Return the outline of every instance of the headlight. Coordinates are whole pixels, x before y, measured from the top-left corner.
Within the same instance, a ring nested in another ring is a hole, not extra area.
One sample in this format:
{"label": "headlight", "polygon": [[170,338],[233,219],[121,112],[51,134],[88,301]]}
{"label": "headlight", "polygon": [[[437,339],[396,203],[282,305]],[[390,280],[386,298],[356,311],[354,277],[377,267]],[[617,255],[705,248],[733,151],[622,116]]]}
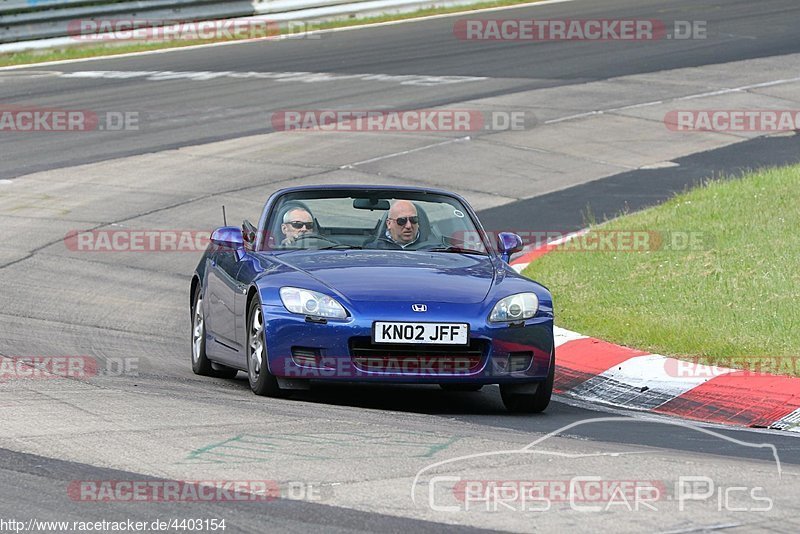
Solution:
{"label": "headlight", "polygon": [[347,319],[347,313],[342,305],[332,298],[321,293],[309,290],[291,287],[284,287],[280,289],[280,296],[283,304],[289,312],[317,317],[343,319]]}
{"label": "headlight", "polygon": [[521,293],[504,298],[497,303],[493,309],[489,317],[489,322],[511,322],[524,320],[534,317],[538,309],[538,297],[533,293]]}

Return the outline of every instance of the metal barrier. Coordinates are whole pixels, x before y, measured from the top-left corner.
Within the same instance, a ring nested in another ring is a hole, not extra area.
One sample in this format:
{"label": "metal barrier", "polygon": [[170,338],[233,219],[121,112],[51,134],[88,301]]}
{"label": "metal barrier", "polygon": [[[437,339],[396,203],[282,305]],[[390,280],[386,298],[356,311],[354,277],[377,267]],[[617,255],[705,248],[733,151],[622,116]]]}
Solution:
{"label": "metal barrier", "polygon": [[77,21],[90,19],[143,20],[182,22],[220,19],[282,13],[306,9],[357,3],[362,0],[230,0],[226,1],[210,0],[143,0],[139,1],[115,0],[98,1],[76,0],[0,0],[0,43],[7,43],[70,36],[76,26]]}

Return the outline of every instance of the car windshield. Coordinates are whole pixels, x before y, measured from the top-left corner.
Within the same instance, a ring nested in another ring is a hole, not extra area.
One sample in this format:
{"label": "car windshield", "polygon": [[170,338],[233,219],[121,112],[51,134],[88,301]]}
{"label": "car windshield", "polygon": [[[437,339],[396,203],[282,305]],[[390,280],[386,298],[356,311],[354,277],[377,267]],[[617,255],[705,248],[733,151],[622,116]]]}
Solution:
{"label": "car windshield", "polygon": [[419,251],[487,255],[487,250],[473,221],[464,205],[457,198],[430,193],[387,191],[361,193],[349,191],[329,191],[322,195],[319,191],[290,193],[281,197],[273,207],[266,225],[264,248],[270,250],[334,249],[369,249]]}

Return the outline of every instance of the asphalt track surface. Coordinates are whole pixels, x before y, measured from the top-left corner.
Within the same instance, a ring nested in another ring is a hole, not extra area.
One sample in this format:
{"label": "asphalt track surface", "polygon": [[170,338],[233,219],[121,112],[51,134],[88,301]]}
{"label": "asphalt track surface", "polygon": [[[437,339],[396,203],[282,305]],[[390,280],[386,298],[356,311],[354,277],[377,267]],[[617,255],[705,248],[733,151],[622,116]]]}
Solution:
{"label": "asphalt track surface", "polygon": [[[0,72],[0,96],[4,105],[141,111],[146,127],[136,133],[98,132],[81,136],[0,134],[0,178],[22,182],[31,173],[269,132],[264,113],[280,109],[353,107],[353,101],[363,108],[424,108],[545,87],[556,87],[629,75],[799,53],[800,6],[793,1],[611,1],[575,2],[512,11],[519,18],[662,18],[668,20],[706,20],[719,38],[707,41],[666,41],[656,48],[653,43],[610,43],[602,48],[588,43],[494,43],[475,46],[452,39],[452,18],[327,35],[323,49],[311,40],[245,44]],[[608,411],[557,398],[543,417],[506,416],[494,387],[476,395],[439,392],[436,388],[324,386],[274,405],[249,393],[246,380],[223,381],[197,378],[191,374],[185,329],[170,334],[161,330],[145,335],[106,328],[99,318],[93,331],[65,304],[30,295],[23,305],[54,309],[43,324],[41,315],[12,312],[3,316],[5,336],[0,354],[64,354],[65,348],[87,351],[125,346],[121,353],[149,358],[140,375],[100,382],[106,390],[216,402],[228,410],[301,419],[304,411],[327,417],[434,430],[467,427],[477,436],[516,432],[536,437],[574,423],[609,416]],[[713,174],[799,161],[798,136],[754,140],[681,159],[679,169],[636,170],[480,212],[487,227],[508,227],[525,215],[531,229],[577,229],[583,225],[582,212],[589,204],[597,217],[612,216],[625,207],[636,209],[655,203]],[[11,439],[0,450],[0,516],[87,520],[191,516],[199,508],[185,504],[153,503],[88,505],[67,500],[62,489],[71,480],[150,479],[134,470],[105,468],[109,461],[68,461],[51,454],[33,455],[26,442]],[[736,467],[739,461],[770,462],[769,453],[658,420],[644,420],[628,411],[631,423],[599,422],[572,428],[561,436],[575,447],[594,443],[598,448],[645,447],[684,461]],[[282,500],[267,507],[233,503],[203,504],[203,515],[235,517],[234,531],[289,530],[447,531],[458,526],[341,506]],[[50,73],[86,71],[254,71],[487,77],[485,84],[458,83],[431,87],[360,82],[344,85],[289,83],[266,90],[249,80],[229,78],[201,82],[68,78]],[[722,435],[750,442],[771,442],[788,470],[800,463],[800,441],[786,434],[715,428]],[[4,266],[0,272],[23,267],[35,278],[61,277],[92,295],[92,282],[47,269],[54,265],[25,259]],[[143,284],[140,272],[123,270],[124,287]],[[685,529],[721,528],[721,523],[707,524],[695,517]],[[43,424],[35,407],[26,411],[32,430]],[[150,313],[185,313],[183,308],[165,307],[159,301]],[[20,293],[9,289],[0,299],[9,307]],[[9,388],[3,411],[19,409]],[[585,518],[568,525],[587,531],[593,524]],[[158,298],[146,284],[136,298]],[[100,316],[108,295],[94,295]],[[166,316],[150,318],[170,325],[179,321]],[[188,287],[188,278],[175,277],[175,284]],[[13,286],[15,278],[9,273],[2,282]],[[44,71],[40,77],[31,77],[28,70]],[[111,439],[108,446],[127,452]],[[148,408],[130,406],[131,414]],[[36,395],[58,395],[46,389]],[[781,529],[772,522],[765,530]]]}
{"label": "asphalt track surface", "polygon": [[[124,110],[140,112],[140,133],[99,131],[85,136],[50,136],[46,133],[0,137],[4,150],[0,180],[47,169],[267,132],[271,129],[264,116],[273,110],[349,108],[356,101],[361,109],[420,109],[545,87],[555,87],[630,75],[800,52],[800,42],[796,37],[797,4],[792,0],[749,1],[745,0],[604,0],[600,2],[579,1],[513,10],[509,17],[583,19],[663,19],[669,28],[673,21],[706,21],[710,39],[596,43],[592,42],[468,42],[453,38],[453,18],[447,18],[326,35],[320,40],[311,39],[237,45],[56,66],[30,67],[35,71],[177,71],[290,72],[487,77],[486,83],[462,83],[432,87],[373,83],[336,84],[292,83],[271,85],[267,91],[259,80],[218,79],[186,85],[182,80],[151,82],[138,78],[128,80],[35,78],[4,87],[4,76],[15,78],[16,72],[0,72],[0,92],[4,105],[32,105],[62,109]],[[502,17],[486,12],[480,18]]]}

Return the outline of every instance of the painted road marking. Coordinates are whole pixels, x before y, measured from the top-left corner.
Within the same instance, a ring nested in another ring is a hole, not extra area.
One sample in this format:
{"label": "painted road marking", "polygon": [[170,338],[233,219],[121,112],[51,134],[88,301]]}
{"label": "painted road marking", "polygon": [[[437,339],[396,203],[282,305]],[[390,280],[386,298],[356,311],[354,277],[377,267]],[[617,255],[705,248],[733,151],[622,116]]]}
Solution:
{"label": "painted road marking", "polygon": [[570,341],[581,339],[585,339],[587,336],[582,335],[578,333],[555,326],[554,327],[554,336],[555,346],[558,347]]}
{"label": "painted road marking", "polygon": [[327,461],[341,459],[386,457],[399,454],[407,458],[431,458],[460,440],[460,436],[444,436],[430,432],[399,431],[386,433],[382,431],[342,432],[333,431],[316,433],[287,435],[279,434],[242,434],[192,450],[180,464],[211,464],[268,462],[290,458],[298,458]]}
{"label": "painted road marking", "polygon": [[780,420],[773,424],[770,428],[789,431],[794,432],[800,432],[800,408],[794,411],[790,414],[784,417]]}
{"label": "painted road marking", "polygon": [[751,90],[795,83],[800,82],[800,77],[774,80],[732,88],[728,88],[715,91],[699,93],[663,100],[640,103],[619,107],[596,110],[581,113],[557,118],[545,121],[545,124],[552,124],[599,115],[646,107],[650,107],[667,103],[719,96],[743,92]]}
{"label": "painted road marking", "polygon": [[358,166],[409,154],[426,150],[437,147],[459,142],[467,141],[471,139],[469,136],[449,140],[402,151],[384,155],[344,165],[338,167],[341,169],[351,169]]}
{"label": "painted road marking", "polygon": [[[478,13],[509,10],[543,6],[574,1],[575,0],[535,0],[528,3],[479,9],[467,9],[458,12],[432,15],[399,20],[373,23],[336,28],[316,30],[302,34],[303,37],[333,33],[356,31],[378,27],[405,24],[409,24],[442,18],[451,18]],[[237,40],[169,48],[131,52],[122,54],[104,55],[86,58],[69,59],[20,65],[0,67],[0,71],[38,66],[57,65],[91,61],[124,58],[185,51],[206,48],[238,45],[267,40],[272,41],[276,40],[274,37],[257,37],[257,38]],[[278,40],[288,39],[295,36],[282,36]],[[248,20],[254,17],[243,17]],[[260,18],[268,18],[267,15]]]}
{"label": "painted road marking", "polygon": [[197,81],[205,81],[222,78],[239,79],[265,79],[280,82],[291,82],[314,83],[349,80],[374,81],[416,86],[434,86],[487,80],[487,77],[455,76],[403,75],[375,74],[340,74],[320,72],[261,72],[247,71],[243,72],[227,71],[78,71],[76,72],[58,72],[58,76],[64,78],[101,79],[142,79],[150,81],[186,80]]}
{"label": "painted road marking", "polygon": [[[573,389],[572,392],[584,397],[593,397],[598,400],[630,407],[652,409],[683,394],[699,385],[708,381],[713,376],[711,367],[696,365],[693,373],[689,376],[674,376],[680,361],[657,354],[650,354],[629,359]],[[725,374],[733,372],[733,369],[713,369],[716,374]],[[699,372],[705,370],[709,372]]]}

